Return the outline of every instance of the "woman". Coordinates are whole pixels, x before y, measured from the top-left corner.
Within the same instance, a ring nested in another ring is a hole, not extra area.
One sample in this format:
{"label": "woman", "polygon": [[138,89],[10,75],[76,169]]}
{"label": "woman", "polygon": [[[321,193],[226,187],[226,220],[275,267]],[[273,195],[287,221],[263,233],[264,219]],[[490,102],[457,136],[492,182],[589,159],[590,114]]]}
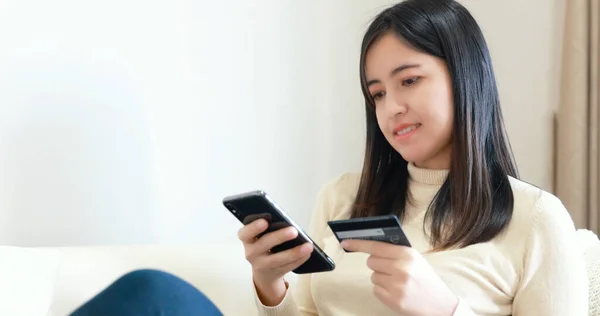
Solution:
{"label": "woman", "polygon": [[[266,229],[267,223],[261,220],[243,227],[239,233],[252,269],[260,315],[587,315],[587,279],[583,260],[574,243],[574,225],[567,211],[556,197],[518,179],[517,170],[505,132],[492,64],[485,40],[475,20],[463,6],[453,0],[406,0],[380,13],[370,25],[363,40],[360,63],[361,84],[366,102],[367,140],[363,170],[361,175],[346,174],[329,183],[321,192],[313,215],[309,235],[336,261],[337,269],[331,272],[300,276],[293,296],[283,276],[307,260],[312,248],[307,244],[282,253],[270,254],[268,249],[295,236],[293,228],[276,231],[258,239],[254,237]],[[413,248],[409,248],[372,241],[352,241],[340,245],[327,227],[327,221],[384,214],[397,214]],[[356,252],[346,254],[341,247]]]}
{"label": "woman", "polygon": [[[345,174],[329,183],[320,193],[311,223],[310,236],[335,260],[337,268],[331,272],[300,276],[293,296],[283,276],[307,260],[312,250],[311,245],[305,244],[284,252],[270,254],[269,249],[298,235],[293,228],[283,229],[255,238],[268,227],[263,219],[242,227],[238,234],[252,268],[258,307],[261,315],[309,315],[334,316],[354,315],[587,315],[588,293],[584,262],[574,243],[574,224],[560,201],[550,194],[519,180],[505,132],[492,65],[484,38],[475,20],[463,6],[453,0],[406,0],[384,11],[375,18],[364,36],[360,62],[360,74],[367,114],[367,143],[362,175]],[[219,315],[218,311],[206,297],[180,280],[158,272],[150,272],[131,280],[119,281],[73,315],[137,314],[124,308],[137,308],[142,316],[151,302],[167,315]],[[362,217],[396,213],[413,247],[409,248],[372,241],[353,240],[340,245],[327,227],[328,220]],[[159,301],[161,293],[179,293]],[[137,294],[140,288],[158,289]],[[128,299],[118,293],[132,293]]]}

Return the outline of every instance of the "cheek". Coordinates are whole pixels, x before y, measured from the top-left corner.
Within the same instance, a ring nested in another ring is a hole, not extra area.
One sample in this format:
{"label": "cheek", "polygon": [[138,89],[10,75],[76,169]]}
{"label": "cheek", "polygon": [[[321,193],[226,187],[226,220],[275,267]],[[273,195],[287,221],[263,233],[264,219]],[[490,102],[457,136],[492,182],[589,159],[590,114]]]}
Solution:
{"label": "cheek", "polygon": [[430,94],[431,97],[429,101],[426,113],[429,123],[428,124],[438,137],[449,137],[452,131],[454,120],[454,108],[451,94],[443,89],[439,89],[438,92]]}
{"label": "cheek", "polygon": [[388,121],[388,119],[385,113],[382,108],[383,107],[377,107],[375,110],[377,121],[379,128],[383,131],[387,129]]}
{"label": "cheek", "polygon": [[452,130],[453,122],[453,113],[450,105],[443,108],[437,107],[433,109],[428,113],[429,121],[430,121],[429,125],[435,129],[439,133],[443,132],[445,133]]}

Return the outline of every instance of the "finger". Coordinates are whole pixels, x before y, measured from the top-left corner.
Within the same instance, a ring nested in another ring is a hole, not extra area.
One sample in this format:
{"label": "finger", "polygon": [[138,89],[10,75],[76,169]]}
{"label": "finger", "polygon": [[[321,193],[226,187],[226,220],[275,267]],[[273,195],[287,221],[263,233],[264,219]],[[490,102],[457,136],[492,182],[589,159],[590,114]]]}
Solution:
{"label": "finger", "polygon": [[371,275],[371,281],[373,285],[381,287],[389,291],[391,290],[391,275],[377,272],[373,272]]}
{"label": "finger", "polygon": [[380,257],[392,259],[397,259],[411,256],[412,248],[378,241],[368,240],[349,239],[342,242],[342,247],[349,251],[357,252],[361,252],[373,255]]}
{"label": "finger", "polygon": [[283,270],[284,267],[292,266],[296,263],[301,261],[301,263],[307,260],[312,252],[313,248],[310,243],[306,243],[284,251],[273,254],[271,254],[262,257],[257,264],[262,267],[267,268],[275,269],[279,269]]}
{"label": "finger", "polygon": [[266,220],[262,219],[258,219],[248,224],[241,228],[238,232],[238,237],[242,242],[247,243],[253,243],[258,235],[263,232],[268,228],[268,224]]}
{"label": "finger", "polygon": [[287,227],[289,228],[282,229],[262,235],[257,241],[251,243],[245,244],[248,246],[245,247],[247,260],[251,262],[255,262],[257,260],[262,260],[259,258],[269,256],[272,248],[296,237],[298,233],[296,229],[292,227]]}
{"label": "finger", "polygon": [[407,287],[407,283],[409,280],[406,275],[393,275],[377,272],[373,272],[371,275],[371,281],[373,285],[379,286],[385,289],[391,293],[396,293]]}
{"label": "finger", "polygon": [[391,294],[392,293],[383,287],[378,285],[374,285],[373,290],[373,292],[377,299],[378,299],[387,306],[391,308],[395,305],[395,301],[394,296]]}
{"label": "finger", "polygon": [[[281,266],[279,269],[285,273],[286,273],[293,270],[297,268],[307,261],[309,260],[312,251],[306,250],[308,252],[302,256],[298,259],[286,265]],[[312,250],[312,246],[308,248]]]}
{"label": "finger", "polygon": [[288,227],[279,230],[268,233],[263,236],[256,242],[256,246],[259,252],[267,252],[274,247],[292,239],[296,238],[299,232],[293,227]]}
{"label": "finger", "polygon": [[403,262],[397,259],[391,259],[379,257],[371,255],[367,260],[367,267],[372,271],[384,274],[390,275],[394,275],[400,273],[403,269]]}
{"label": "finger", "polygon": [[341,245],[345,249],[349,251],[356,252],[361,252],[371,254],[375,254],[380,250],[378,246],[376,241],[368,240],[350,239],[342,241]]}

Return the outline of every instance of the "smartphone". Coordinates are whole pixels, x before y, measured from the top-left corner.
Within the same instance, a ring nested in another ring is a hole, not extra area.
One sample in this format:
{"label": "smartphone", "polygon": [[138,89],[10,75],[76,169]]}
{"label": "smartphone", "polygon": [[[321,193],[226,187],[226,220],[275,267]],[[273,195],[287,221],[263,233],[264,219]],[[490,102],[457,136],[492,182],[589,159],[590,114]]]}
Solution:
{"label": "smartphone", "polygon": [[410,247],[411,245],[401,226],[400,222],[396,215],[385,215],[381,216],[375,216],[332,221],[328,221],[329,226],[340,243],[346,239],[353,239],[372,240]]}
{"label": "smartphone", "polygon": [[335,263],[304,231],[296,222],[292,220],[276,202],[265,192],[261,190],[256,190],[226,197],[223,200],[223,204],[244,226],[260,218],[265,219],[269,224],[266,231],[257,236],[259,238],[265,234],[278,230],[282,228],[291,226],[295,227],[298,232],[298,236],[294,239],[285,242],[272,248],[270,252],[275,253],[290,249],[307,242],[313,245],[313,251],[309,259],[299,267],[292,271],[297,274],[305,274],[331,271],[335,269]]}

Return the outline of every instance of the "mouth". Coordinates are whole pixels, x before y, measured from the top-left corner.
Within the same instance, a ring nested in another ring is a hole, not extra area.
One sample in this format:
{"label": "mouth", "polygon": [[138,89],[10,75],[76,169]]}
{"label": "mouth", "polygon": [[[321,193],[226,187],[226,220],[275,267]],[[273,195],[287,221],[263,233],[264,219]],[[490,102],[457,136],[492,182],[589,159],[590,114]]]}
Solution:
{"label": "mouth", "polygon": [[421,124],[417,123],[418,124],[408,125],[404,125],[399,127],[394,130],[394,135],[398,137],[408,136],[409,135],[413,133],[417,128],[421,126]]}

